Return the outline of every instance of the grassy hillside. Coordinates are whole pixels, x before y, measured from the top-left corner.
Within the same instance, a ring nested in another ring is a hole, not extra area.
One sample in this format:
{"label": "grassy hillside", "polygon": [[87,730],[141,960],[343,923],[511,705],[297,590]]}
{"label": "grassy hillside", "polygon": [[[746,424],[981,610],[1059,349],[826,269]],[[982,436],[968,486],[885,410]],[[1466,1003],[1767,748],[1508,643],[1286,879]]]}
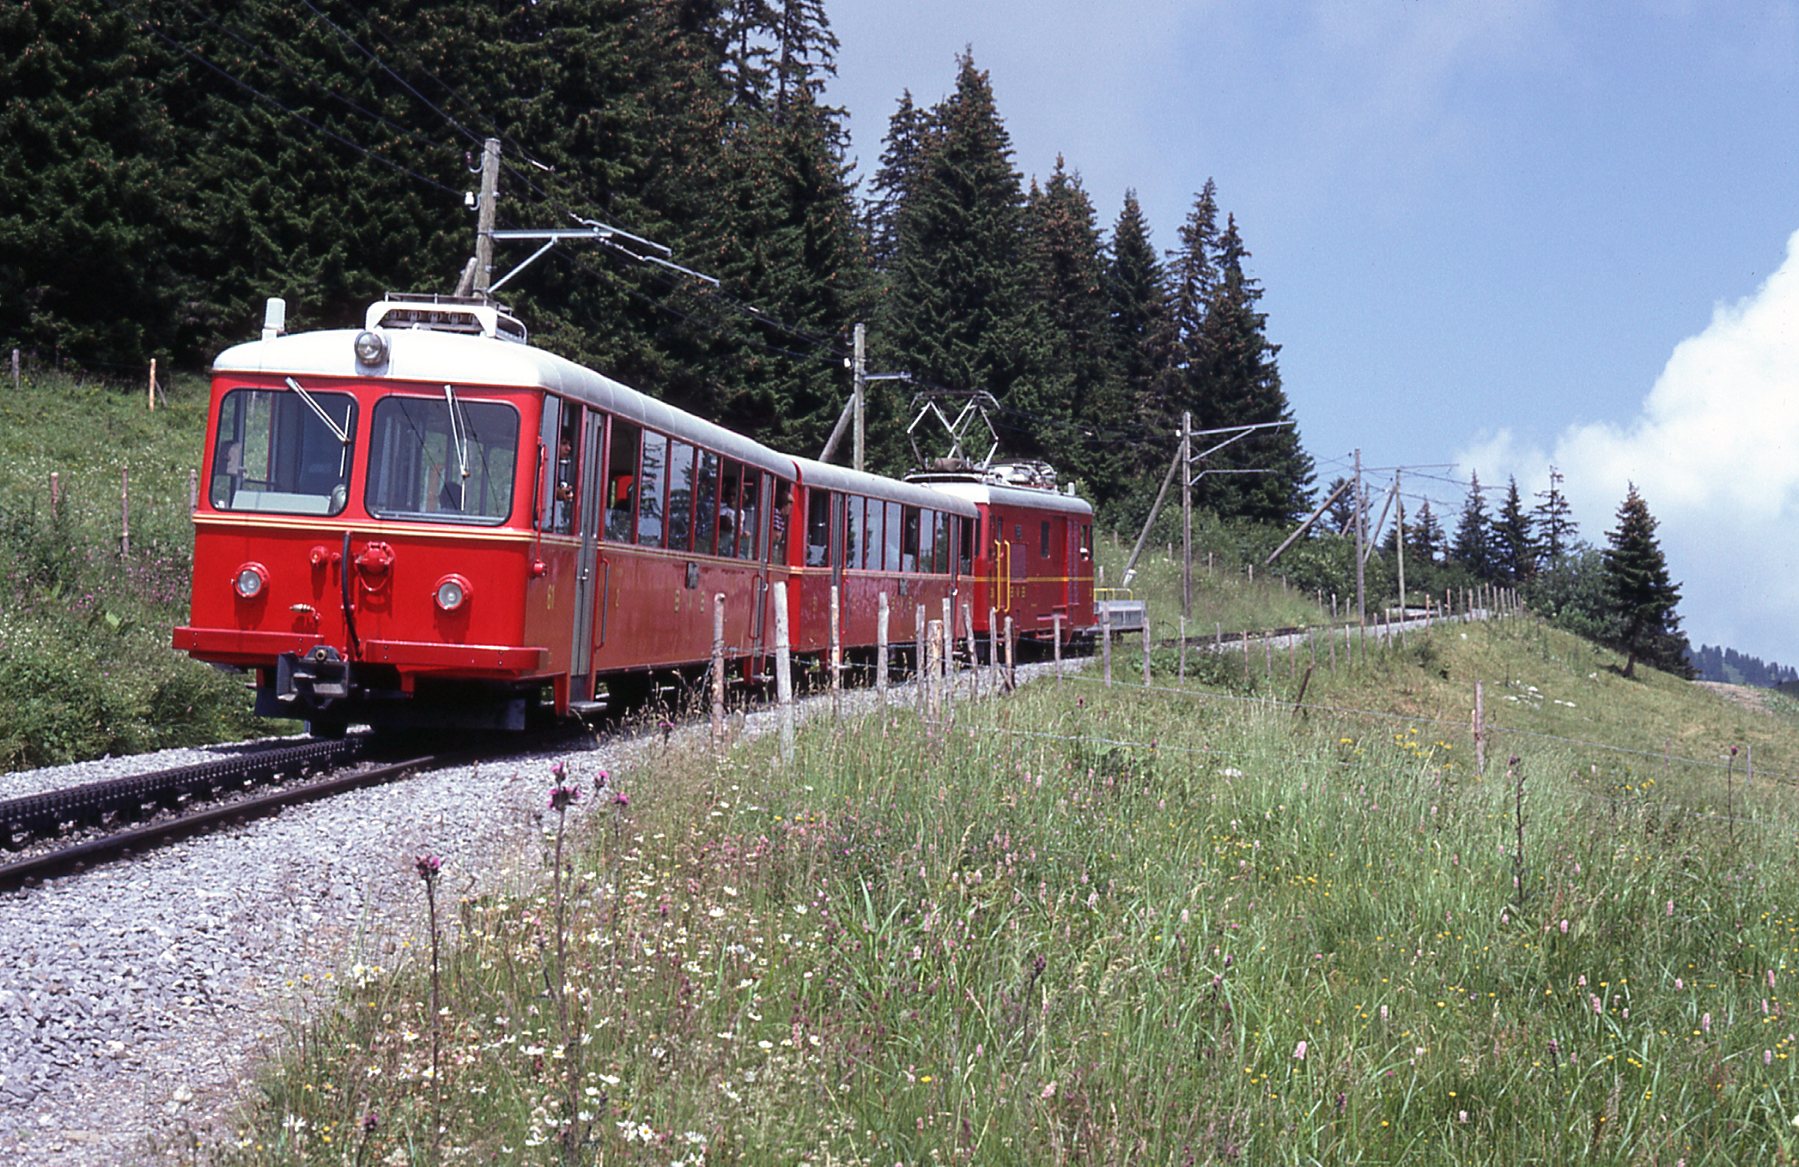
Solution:
{"label": "grassy hillside", "polygon": [[[198,467],[208,400],[203,379],[176,378],[167,383],[168,404],[150,413],[142,393],[59,375],[29,377],[15,394],[9,382],[0,393],[0,632],[0,770],[239,736],[251,729],[248,698],[242,684],[169,649],[169,628],[186,617],[191,573],[188,473]],[[122,491],[129,485],[130,547],[122,554]],[[51,475],[57,475],[59,501],[53,508]]]}
{"label": "grassy hillside", "polygon": [[[956,705],[948,724],[922,724],[911,710],[803,731],[793,765],[750,743],[722,756],[671,749],[568,810],[580,847],[562,882],[461,903],[462,941],[447,948],[437,1018],[426,964],[358,974],[267,1077],[237,1139],[204,1154],[228,1162],[982,1163],[1786,1163],[1799,1143],[1795,1026],[1786,1003],[1799,958],[1793,785],[1799,721],[1787,700],[1752,707],[1661,677],[1627,683],[1581,642],[1524,621],[1441,628],[1365,658],[1323,646],[1302,711],[1283,655],[1190,662],[1211,684],[1180,686],[1165,654],[1153,689],[1081,677],[1039,683],[1009,700]],[[1494,759],[1478,774],[1466,727],[1475,679],[1486,691]],[[1728,747],[1754,742],[1758,776],[1746,789]]]}

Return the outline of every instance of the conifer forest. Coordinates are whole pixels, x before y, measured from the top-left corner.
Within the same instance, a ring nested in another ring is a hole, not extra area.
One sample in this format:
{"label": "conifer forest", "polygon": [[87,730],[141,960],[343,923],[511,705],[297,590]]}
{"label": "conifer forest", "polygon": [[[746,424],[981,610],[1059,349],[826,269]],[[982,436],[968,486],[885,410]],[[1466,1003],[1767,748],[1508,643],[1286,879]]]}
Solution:
{"label": "conifer forest", "polygon": [[[563,0],[486,6],[428,1],[25,0],[0,12],[0,343],[69,369],[138,368],[151,357],[193,368],[257,329],[265,296],[285,297],[292,329],[351,326],[383,291],[451,292],[471,251],[475,215],[465,206],[487,137],[502,141],[498,227],[547,228],[602,223],[628,234],[555,248],[501,292],[540,345],[782,449],[816,454],[846,401],[851,327],[867,323],[869,367],[912,375],[870,402],[872,466],[906,469],[912,392],[928,388],[991,392],[1004,456],[1047,457],[1101,506],[1155,489],[1183,411],[1200,427],[1291,420],[1245,232],[1207,181],[1174,240],[1154,240],[1133,197],[1115,224],[1101,224],[1072,160],[1029,182],[1020,172],[987,76],[971,53],[945,65],[944,98],[931,105],[897,93],[878,159],[848,157],[845,113],[825,98],[837,45],[823,0]],[[1291,425],[1231,446],[1214,466],[1256,465],[1272,472],[1204,479],[1197,502],[1222,516],[1281,522],[1305,513],[1313,470]],[[497,256],[496,277],[529,254],[513,243]]]}

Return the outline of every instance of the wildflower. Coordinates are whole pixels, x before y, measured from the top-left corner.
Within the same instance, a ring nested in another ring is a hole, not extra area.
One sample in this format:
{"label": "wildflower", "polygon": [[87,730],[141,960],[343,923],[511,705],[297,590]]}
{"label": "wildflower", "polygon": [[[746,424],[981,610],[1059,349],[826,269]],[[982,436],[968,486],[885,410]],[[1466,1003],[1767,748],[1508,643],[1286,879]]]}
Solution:
{"label": "wildflower", "polygon": [[416,857],[415,868],[419,876],[428,883],[432,882],[440,872],[441,866],[441,858],[429,852]]}
{"label": "wildflower", "polygon": [[562,784],[567,769],[565,761],[559,759],[551,766],[551,777],[556,780],[558,785]]}
{"label": "wildflower", "polygon": [[579,800],[580,792],[578,787],[559,783],[550,789],[548,805],[550,809],[560,812]]}
{"label": "wildflower", "polygon": [[612,804],[621,809],[627,808],[630,804],[629,796],[622,790],[616,790],[611,800]]}
{"label": "wildflower", "polygon": [[1674,911],[1674,901],[1671,899],[1666,902],[1666,914],[1668,918],[1672,918]]}
{"label": "wildflower", "polygon": [[608,785],[610,777],[609,772],[603,768],[598,770],[593,780],[594,790],[597,793],[605,789]]}
{"label": "wildflower", "polygon": [[1564,918],[1559,922],[1559,929],[1561,934],[1566,935],[1569,930],[1569,921]]}
{"label": "wildflower", "polygon": [[371,1134],[375,1132],[379,1124],[379,1119],[376,1112],[370,1111],[364,1115],[361,1124],[363,1131],[367,1134]]}
{"label": "wildflower", "polygon": [[1764,1049],[1763,1062],[1764,1060],[1764,1066],[1771,1066],[1773,1058],[1772,1049]]}
{"label": "wildflower", "polygon": [[1701,1024],[1702,1031],[1706,1034],[1711,1033],[1712,1023],[1711,1013],[1707,1012],[1702,1015]]}
{"label": "wildflower", "polygon": [[1293,1060],[1302,1061],[1306,1059],[1308,1048],[1308,1042],[1305,1040],[1300,1040],[1297,1044],[1292,1056]]}

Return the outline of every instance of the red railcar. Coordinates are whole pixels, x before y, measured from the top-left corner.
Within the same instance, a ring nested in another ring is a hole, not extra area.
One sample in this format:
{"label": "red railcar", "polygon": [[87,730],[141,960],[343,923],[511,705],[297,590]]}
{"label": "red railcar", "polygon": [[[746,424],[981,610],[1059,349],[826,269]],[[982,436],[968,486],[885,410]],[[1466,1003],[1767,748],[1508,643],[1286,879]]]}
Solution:
{"label": "red railcar", "polygon": [[990,618],[1002,625],[1009,616],[1019,636],[1039,641],[1054,637],[1058,621],[1064,641],[1090,635],[1095,625],[1092,507],[1083,499],[1057,491],[1040,466],[1012,463],[979,470],[914,473],[907,480],[975,506],[979,516],[969,588],[978,634],[991,637]]}
{"label": "red railcar", "polygon": [[[534,709],[566,714],[647,686],[653,676],[704,666],[711,654],[715,597],[724,596],[726,650],[745,675],[762,674],[773,645],[773,588],[788,589],[795,651],[819,654],[829,645],[829,586],[842,586],[845,647],[875,643],[874,609],[884,591],[898,611],[894,640],[909,640],[912,603],[940,604],[988,570],[977,556],[976,505],[960,488],[915,485],[790,457],[526,343],[517,323],[487,304],[398,296],[371,308],[365,329],[282,335],[274,327],[216,360],[204,489],[197,511],[191,622],[175,630],[174,644],[200,659],[255,670],[259,713],[304,719],[325,733],[355,722],[521,728]],[[1013,608],[1038,606],[1028,583]]]}

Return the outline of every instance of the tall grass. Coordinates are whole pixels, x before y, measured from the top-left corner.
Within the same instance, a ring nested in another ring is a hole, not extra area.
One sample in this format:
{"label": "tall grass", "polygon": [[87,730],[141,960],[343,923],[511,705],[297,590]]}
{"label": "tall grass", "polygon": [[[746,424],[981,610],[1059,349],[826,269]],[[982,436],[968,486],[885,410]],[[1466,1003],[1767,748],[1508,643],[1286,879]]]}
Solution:
{"label": "tall grass", "polygon": [[[719,756],[668,748],[623,778],[631,798],[583,805],[584,848],[560,897],[530,890],[461,904],[462,942],[445,958],[444,1161],[857,1163],[1780,1162],[1799,1144],[1794,1031],[1786,996],[1799,954],[1793,794],[1765,783],[1739,806],[1734,845],[1722,809],[1722,771],[1675,767],[1631,782],[1612,754],[1545,738],[1510,748],[1524,777],[1524,884],[1515,887],[1516,784],[1472,772],[1466,735],[1428,722],[1338,714],[1212,691],[1105,687],[1089,677],[1036,685],[1010,700],[957,705],[947,724],[924,724],[908,711],[804,731],[791,767],[759,743]],[[417,971],[365,981],[270,1071],[237,1145],[212,1148],[226,1162],[422,1161],[427,1150],[428,982]],[[562,987],[583,1005],[577,1102],[570,1102],[560,1021],[544,988],[544,956],[559,938]],[[1396,652],[1360,679],[1364,709],[1437,673]],[[1527,637],[1440,629],[1435,658],[1453,661],[1464,642],[1528,667]]]}
{"label": "tall grass", "polygon": [[[192,566],[187,473],[198,466],[208,398],[203,380],[171,381],[166,406],[151,414],[141,394],[52,374],[27,380],[18,393],[0,393],[0,605],[0,770],[240,736],[252,730],[249,699],[242,685],[171,650],[168,632],[187,615]],[[121,493],[130,472],[130,552],[121,547]],[[60,497],[52,504],[51,475],[56,474]]]}

